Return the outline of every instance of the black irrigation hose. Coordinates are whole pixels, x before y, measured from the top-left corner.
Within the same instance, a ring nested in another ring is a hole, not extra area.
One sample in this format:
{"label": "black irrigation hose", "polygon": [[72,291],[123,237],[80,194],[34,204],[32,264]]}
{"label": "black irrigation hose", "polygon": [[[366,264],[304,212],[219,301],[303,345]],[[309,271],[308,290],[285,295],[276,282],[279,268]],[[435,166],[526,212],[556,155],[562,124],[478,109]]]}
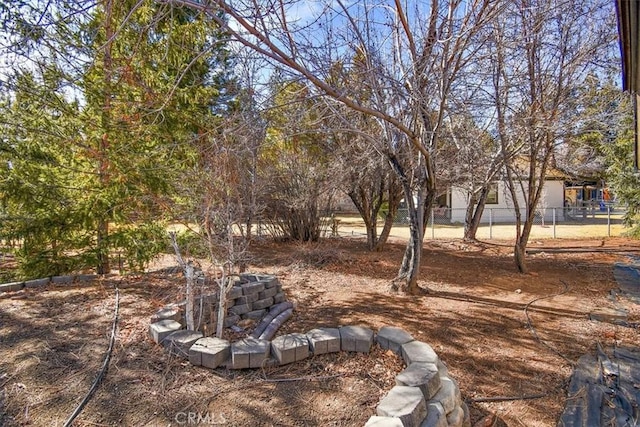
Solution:
{"label": "black irrigation hose", "polygon": [[[569,286],[565,281],[560,280],[564,287],[562,291],[555,294],[540,297],[533,300],[526,304],[524,311],[527,321],[527,326],[538,341],[554,353],[566,361],[572,366],[575,366],[575,363],[562,354],[556,349],[544,342],[537,333],[531,321],[528,310],[532,304],[538,301],[549,298],[562,295],[569,291]],[[512,396],[480,397],[482,398],[469,399],[472,403],[494,402],[514,401],[519,400],[530,400],[543,398],[549,395],[548,391],[547,393],[543,393],[530,395]]]}
{"label": "black irrigation hose", "polygon": [[563,280],[561,280],[562,285],[563,284],[564,288],[561,292],[554,294],[541,297],[535,299],[526,304],[524,311],[527,321],[527,325],[530,330],[536,339],[543,345],[570,364],[571,366],[575,366],[575,362],[571,360],[565,356],[556,349],[545,342],[539,337],[533,325],[530,317],[528,313],[529,307],[534,303],[541,300],[558,296],[565,294],[569,291],[569,287],[567,283]]}
{"label": "black irrigation hose", "polygon": [[110,341],[108,349],[100,371],[97,376],[85,397],[75,410],[67,420],[64,425],[64,427],[70,427],[76,417],[80,414],[95,392],[99,384],[105,375],[109,364],[115,341],[118,320],[119,308],[119,290],[116,285],[115,292],[115,305],[114,318],[111,333]]}

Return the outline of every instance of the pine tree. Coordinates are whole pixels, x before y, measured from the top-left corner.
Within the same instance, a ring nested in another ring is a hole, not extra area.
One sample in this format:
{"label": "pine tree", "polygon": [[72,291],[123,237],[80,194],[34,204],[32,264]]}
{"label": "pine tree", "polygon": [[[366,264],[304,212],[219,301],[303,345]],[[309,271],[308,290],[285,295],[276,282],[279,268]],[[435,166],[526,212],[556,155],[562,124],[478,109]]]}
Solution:
{"label": "pine tree", "polygon": [[5,99],[0,112],[5,138],[0,145],[1,167],[5,169],[0,184],[5,213],[11,219],[0,226],[0,236],[21,242],[19,253],[22,276],[29,277],[54,274],[94,267],[99,274],[110,271],[110,259],[116,254],[131,267],[140,268],[155,254],[166,246],[163,222],[165,209],[176,196],[175,185],[182,169],[197,161],[192,144],[220,111],[224,111],[229,58],[216,26],[196,13],[151,2],[103,0],[87,13],[74,13],[79,5],[57,2],[47,17],[50,26],[32,42],[41,53],[29,66],[19,68],[3,95]]}

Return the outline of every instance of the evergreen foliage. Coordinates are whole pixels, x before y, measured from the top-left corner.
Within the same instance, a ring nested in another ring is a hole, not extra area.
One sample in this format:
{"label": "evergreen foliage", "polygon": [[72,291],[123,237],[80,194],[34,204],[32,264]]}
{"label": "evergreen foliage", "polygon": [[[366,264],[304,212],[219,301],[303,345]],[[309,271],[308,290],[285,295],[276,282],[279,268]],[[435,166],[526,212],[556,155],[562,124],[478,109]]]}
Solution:
{"label": "evergreen foliage", "polygon": [[[139,269],[167,245],[165,227],[167,209],[177,197],[176,184],[184,168],[198,161],[193,143],[200,138],[204,128],[226,109],[229,55],[221,40],[223,35],[211,21],[193,12],[150,1],[139,2],[106,0],[79,13],[80,5],[60,1],[41,13],[46,25],[31,25],[40,31],[29,31],[31,61],[17,64],[15,71],[3,86],[0,116],[3,138],[0,142],[0,194],[3,200],[0,213],[6,217],[0,225],[0,239],[16,242],[21,277],[27,278],[52,275],[93,268],[102,274],[110,270],[109,259],[118,256],[128,268]],[[30,22],[30,12],[23,10],[22,21]]]}

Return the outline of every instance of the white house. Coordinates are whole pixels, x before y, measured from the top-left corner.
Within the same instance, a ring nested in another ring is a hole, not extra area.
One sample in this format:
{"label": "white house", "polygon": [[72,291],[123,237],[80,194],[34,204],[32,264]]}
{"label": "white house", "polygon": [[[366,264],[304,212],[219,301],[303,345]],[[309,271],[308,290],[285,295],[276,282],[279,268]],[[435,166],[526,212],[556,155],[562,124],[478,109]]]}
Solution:
{"label": "white house", "polygon": [[[506,182],[499,181],[492,184],[486,203],[481,222],[488,223],[513,222],[515,218],[514,204]],[[552,222],[555,208],[556,221],[562,220],[562,215],[565,199],[565,190],[564,177],[548,177],[544,183],[543,190],[537,209],[538,215],[543,216],[546,222]],[[450,191],[451,223],[464,223],[468,198],[466,191],[458,187],[452,187]],[[518,203],[522,210],[525,205],[525,196],[518,190]]]}

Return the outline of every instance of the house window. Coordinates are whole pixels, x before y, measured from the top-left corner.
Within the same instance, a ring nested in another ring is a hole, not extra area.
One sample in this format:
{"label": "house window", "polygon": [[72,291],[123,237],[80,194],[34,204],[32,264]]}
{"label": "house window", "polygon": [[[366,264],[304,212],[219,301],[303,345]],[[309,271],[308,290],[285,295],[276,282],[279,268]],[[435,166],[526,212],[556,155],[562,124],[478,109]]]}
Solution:
{"label": "house window", "polygon": [[498,183],[493,183],[489,185],[489,189],[488,194],[486,200],[486,204],[497,204],[499,203],[498,194]]}

